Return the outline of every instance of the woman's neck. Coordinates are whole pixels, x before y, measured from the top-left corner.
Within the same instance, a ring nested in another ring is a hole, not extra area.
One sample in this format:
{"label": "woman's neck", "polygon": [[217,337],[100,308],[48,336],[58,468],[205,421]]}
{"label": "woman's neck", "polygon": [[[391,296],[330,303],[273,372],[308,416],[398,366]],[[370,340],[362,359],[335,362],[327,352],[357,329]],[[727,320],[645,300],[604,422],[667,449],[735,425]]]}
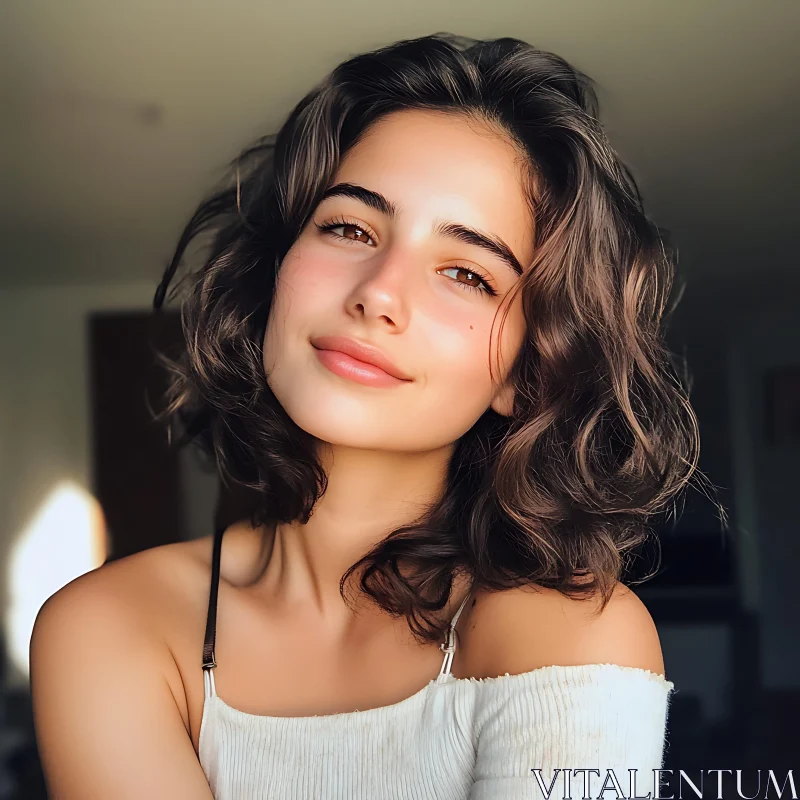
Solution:
{"label": "woman's neck", "polygon": [[326,491],[318,501],[308,523],[279,523],[275,529],[269,560],[258,583],[258,594],[271,605],[297,609],[305,605],[308,614],[322,618],[326,629],[334,636],[345,635],[353,622],[353,611],[345,605],[339,590],[340,579],[347,569],[395,529],[419,519],[441,495],[444,489],[452,447],[423,453],[389,453],[333,447],[328,445],[322,459],[328,480]]}

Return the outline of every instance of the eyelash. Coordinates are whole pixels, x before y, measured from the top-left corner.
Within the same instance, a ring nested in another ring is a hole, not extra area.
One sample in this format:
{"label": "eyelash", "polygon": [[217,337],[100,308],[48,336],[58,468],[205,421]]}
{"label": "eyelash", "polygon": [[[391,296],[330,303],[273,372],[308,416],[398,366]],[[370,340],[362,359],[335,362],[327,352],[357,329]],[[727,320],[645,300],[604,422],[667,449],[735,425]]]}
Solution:
{"label": "eyelash", "polygon": [[[375,235],[368,227],[361,223],[341,218],[337,218],[323,224],[314,223],[316,228],[322,233],[344,241],[356,244],[357,241],[333,232],[340,227],[354,227],[366,234],[374,240]],[[453,280],[456,284],[468,291],[472,291],[492,297],[496,296],[497,292],[489,278],[475,269],[457,266],[451,266],[443,269],[459,270],[478,277],[483,282],[485,289]]]}

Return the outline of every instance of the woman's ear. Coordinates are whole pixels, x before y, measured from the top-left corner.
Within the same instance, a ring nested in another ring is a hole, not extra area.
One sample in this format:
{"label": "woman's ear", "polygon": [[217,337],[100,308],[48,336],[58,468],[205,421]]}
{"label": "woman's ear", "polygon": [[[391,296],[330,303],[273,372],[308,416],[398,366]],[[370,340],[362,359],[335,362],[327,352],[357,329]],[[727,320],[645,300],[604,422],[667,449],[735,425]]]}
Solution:
{"label": "woman's ear", "polygon": [[511,381],[507,380],[503,386],[494,397],[491,404],[491,408],[500,415],[506,417],[510,417],[513,412],[513,405],[515,393],[513,385]]}

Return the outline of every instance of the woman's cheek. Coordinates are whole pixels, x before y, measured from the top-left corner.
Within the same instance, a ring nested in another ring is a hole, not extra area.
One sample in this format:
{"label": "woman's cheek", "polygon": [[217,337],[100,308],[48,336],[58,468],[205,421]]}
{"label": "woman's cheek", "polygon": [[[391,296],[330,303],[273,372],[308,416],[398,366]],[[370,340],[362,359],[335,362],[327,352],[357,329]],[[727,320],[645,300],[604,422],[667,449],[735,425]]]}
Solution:
{"label": "woman's cheek", "polygon": [[442,362],[447,364],[448,379],[457,400],[470,403],[474,400],[478,406],[483,403],[488,406],[491,396],[491,380],[488,357],[490,324],[474,318],[466,322],[462,321],[459,327],[461,333],[455,346],[442,358]]}
{"label": "woman's cheek", "polygon": [[281,267],[276,296],[276,300],[286,323],[309,321],[320,314],[325,315],[330,313],[333,299],[336,295],[336,286],[340,291],[344,275],[341,265],[331,258],[314,251],[314,248],[304,249],[300,248],[295,252],[290,251]]}

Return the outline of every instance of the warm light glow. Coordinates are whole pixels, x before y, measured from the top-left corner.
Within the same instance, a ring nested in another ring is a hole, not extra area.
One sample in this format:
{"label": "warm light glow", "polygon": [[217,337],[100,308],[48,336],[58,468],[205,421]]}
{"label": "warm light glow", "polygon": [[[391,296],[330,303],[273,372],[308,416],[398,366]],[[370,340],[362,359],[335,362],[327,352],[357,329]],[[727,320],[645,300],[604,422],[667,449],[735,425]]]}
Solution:
{"label": "warm light glow", "polygon": [[99,503],[92,495],[73,482],[62,482],[52,491],[31,523],[21,534],[10,556],[8,564],[9,607],[6,618],[6,634],[9,656],[13,664],[28,677],[29,674],[29,646],[36,615],[47,598],[75,578],[100,566],[107,557],[105,522]]}

